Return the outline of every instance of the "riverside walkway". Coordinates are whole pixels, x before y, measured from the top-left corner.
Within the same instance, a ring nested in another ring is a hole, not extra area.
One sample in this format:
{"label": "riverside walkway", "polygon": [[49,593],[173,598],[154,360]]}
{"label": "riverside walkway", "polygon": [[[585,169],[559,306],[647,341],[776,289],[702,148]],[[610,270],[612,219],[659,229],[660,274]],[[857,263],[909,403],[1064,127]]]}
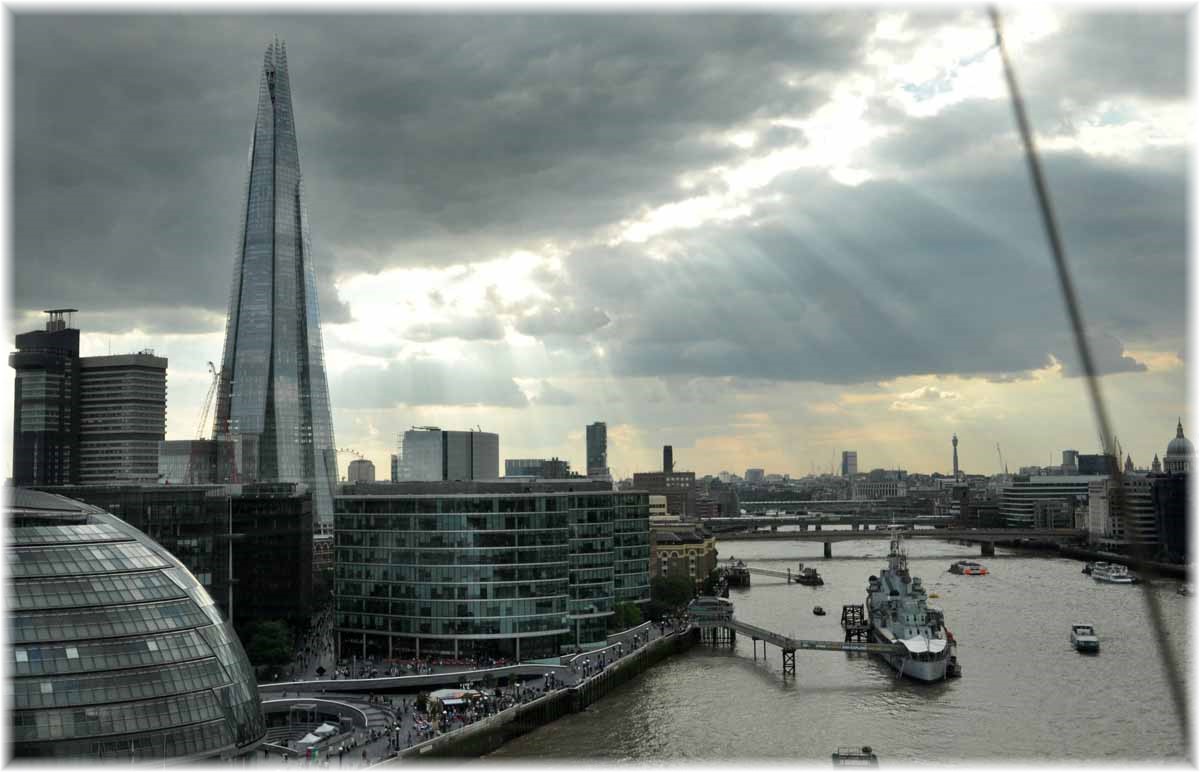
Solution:
{"label": "riverside walkway", "polygon": [[[282,708],[289,704],[318,701],[340,703],[364,720],[349,740],[320,752],[320,758],[332,767],[358,767],[379,764],[411,749],[418,749],[442,737],[562,690],[580,688],[605,675],[610,667],[636,657],[652,642],[687,632],[689,628],[681,619],[679,623],[659,625],[649,622],[607,637],[606,646],[561,657],[558,664],[530,662],[491,668],[469,669],[435,666],[436,672],[415,675],[349,679],[311,679],[259,685],[265,705],[275,704]],[[428,716],[416,710],[414,695],[442,685],[459,686],[467,682],[494,681],[508,678],[508,686],[487,689],[492,698],[485,711],[456,715],[438,727],[431,726]],[[304,764],[305,758],[273,746],[251,756],[253,764],[286,765],[289,758]]]}

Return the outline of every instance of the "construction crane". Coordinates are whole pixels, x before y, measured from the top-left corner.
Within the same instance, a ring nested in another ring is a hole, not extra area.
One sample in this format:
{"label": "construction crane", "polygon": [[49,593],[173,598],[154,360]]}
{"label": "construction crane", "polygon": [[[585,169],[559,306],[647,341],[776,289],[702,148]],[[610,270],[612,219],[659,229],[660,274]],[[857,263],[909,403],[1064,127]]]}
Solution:
{"label": "construction crane", "polygon": [[208,432],[207,424],[211,409],[212,404],[219,380],[219,373],[216,369],[213,361],[208,361],[207,364],[212,377],[210,385],[202,406],[202,410],[195,434],[196,439],[205,439]]}
{"label": "construction crane", "polygon": [[1000,445],[997,441],[996,447],[1001,468],[1006,476],[1009,474],[1007,466],[1003,458]]}

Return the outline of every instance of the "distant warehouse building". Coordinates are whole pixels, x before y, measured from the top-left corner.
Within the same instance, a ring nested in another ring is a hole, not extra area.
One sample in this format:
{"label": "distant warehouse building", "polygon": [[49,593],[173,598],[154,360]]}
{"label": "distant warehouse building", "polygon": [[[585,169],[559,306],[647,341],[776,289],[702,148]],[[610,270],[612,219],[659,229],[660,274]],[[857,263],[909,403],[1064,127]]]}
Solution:
{"label": "distant warehouse building", "polygon": [[609,490],[606,482],[581,480],[569,482],[529,481],[410,483],[347,486],[335,501],[335,628],[338,657],[487,656],[519,660],[555,660],[563,652],[602,646],[615,605],[649,601],[649,497],[643,492]]}

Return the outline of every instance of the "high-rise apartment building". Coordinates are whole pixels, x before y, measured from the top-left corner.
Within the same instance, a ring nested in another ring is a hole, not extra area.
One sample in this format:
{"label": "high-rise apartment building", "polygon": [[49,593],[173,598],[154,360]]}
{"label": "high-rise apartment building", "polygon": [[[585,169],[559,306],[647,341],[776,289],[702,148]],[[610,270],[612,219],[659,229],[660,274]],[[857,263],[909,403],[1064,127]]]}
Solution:
{"label": "high-rise apartment building", "polygon": [[303,483],[311,487],[315,513],[321,525],[331,527],[337,468],[304,187],[300,166],[285,45],[276,40],[267,48],[260,77],[257,114],[250,151],[217,398],[216,436],[229,435],[239,444],[239,479]]}
{"label": "high-rise apartment building", "polygon": [[437,427],[418,427],[404,432],[399,463],[400,481],[477,480],[499,479],[499,439],[497,434],[478,431],[444,431]]}
{"label": "high-rise apartment building", "polygon": [[55,309],[46,311],[49,316],[45,329],[16,335],[16,352],[10,354],[9,364],[16,371],[13,422],[13,483],[18,486],[66,484],[78,481],[79,386],[79,330],[72,327],[70,316],[76,309]]}
{"label": "high-rise apartment building", "polygon": [[857,451],[842,451],[842,477],[852,477],[858,472],[857,455]]}
{"label": "high-rise apartment building", "polygon": [[588,477],[608,477],[610,473],[607,464],[607,430],[605,422],[596,422],[586,427],[586,468]]}
{"label": "high-rise apartment building", "polygon": [[390,454],[390,478],[391,482],[398,482],[400,478],[400,463],[398,454]]}
{"label": "high-rise apartment building", "polygon": [[135,354],[89,357],[80,359],[79,444],[79,479],[80,484],[155,482],[158,477],[158,446],[165,440],[166,417],[166,379],[167,359],[146,350]]}

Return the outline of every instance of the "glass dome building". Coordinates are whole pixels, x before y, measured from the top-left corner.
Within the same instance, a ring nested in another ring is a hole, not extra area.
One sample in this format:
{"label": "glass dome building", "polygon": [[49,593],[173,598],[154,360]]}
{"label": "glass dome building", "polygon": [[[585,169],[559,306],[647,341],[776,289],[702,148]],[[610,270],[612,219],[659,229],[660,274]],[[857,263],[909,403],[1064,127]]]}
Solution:
{"label": "glass dome building", "polygon": [[229,758],[253,750],[266,735],[253,669],[231,627],[221,619],[210,596],[176,558],[141,532],[100,509],[56,495],[10,488],[7,502],[8,634],[10,754],[18,758],[94,759],[120,761]]}

